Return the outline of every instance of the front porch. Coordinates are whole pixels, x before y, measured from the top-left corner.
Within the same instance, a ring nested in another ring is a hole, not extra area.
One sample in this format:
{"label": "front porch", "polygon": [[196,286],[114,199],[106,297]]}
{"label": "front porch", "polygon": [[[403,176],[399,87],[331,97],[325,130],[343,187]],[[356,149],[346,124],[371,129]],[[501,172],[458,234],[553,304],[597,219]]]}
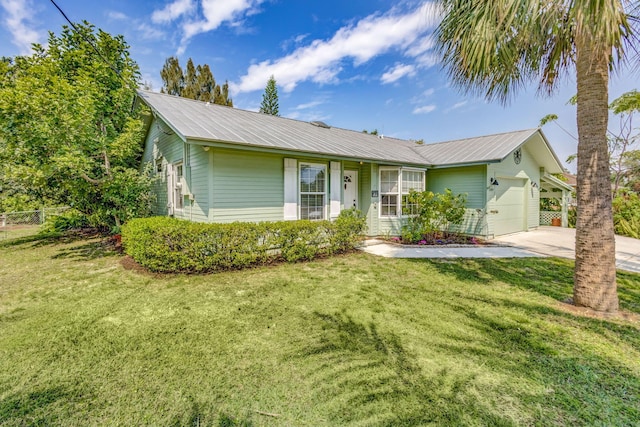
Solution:
{"label": "front porch", "polygon": [[545,173],[541,176],[540,189],[540,218],[539,222],[540,226],[558,225],[562,227],[568,227],[568,216],[569,206],[572,200],[572,194],[573,188],[569,185],[554,176]]}

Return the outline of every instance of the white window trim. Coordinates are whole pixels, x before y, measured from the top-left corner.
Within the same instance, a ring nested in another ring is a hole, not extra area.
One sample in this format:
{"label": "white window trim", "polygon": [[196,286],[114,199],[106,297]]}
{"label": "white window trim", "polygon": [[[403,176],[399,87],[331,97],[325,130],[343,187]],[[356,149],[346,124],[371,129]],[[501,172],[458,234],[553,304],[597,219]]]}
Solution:
{"label": "white window trim", "polygon": [[154,170],[156,175],[163,175],[164,171],[163,156],[159,155],[155,157],[154,164]]}
{"label": "white window trim", "polygon": [[[174,177],[175,175],[174,201],[173,199],[174,206],[174,210],[180,212],[184,211],[185,182],[184,181],[185,168],[183,160],[173,163]],[[178,176],[178,169],[180,166],[182,169],[182,175]],[[178,207],[178,200],[180,200],[181,207]],[[179,193],[181,197],[178,197],[178,187],[180,188]]]}
{"label": "white window trim", "polygon": [[[328,183],[328,173],[329,169],[327,164],[322,163],[318,163],[304,162],[300,161],[298,164],[298,192],[297,190],[298,198],[298,218],[302,219],[301,211],[302,211],[301,197],[303,194],[308,195],[324,195],[324,201],[322,209],[323,218],[319,220],[325,220],[328,218],[327,211],[327,201],[328,193],[327,189]],[[304,166],[317,167],[324,168],[325,173],[323,193],[311,192],[302,192],[300,182],[301,184],[301,171]]]}
{"label": "white window trim", "polygon": [[[407,167],[393,167],[385,166],[379,168],[378,181],[380,192],[380,201],[379,218],[406,218],[409,216],[402,213],[402,196],[409,194],[409,189],[405,192],[403,188],[403,171],[414,172],[422,172],[422,180],[423,188],[426,189],[426,169]],[[381,179],[382,175],[382,171],[398,171],[398,186],[397,199],[397,205],[396,209],[397,215],[382,215],[382,196],[385,194],[395,194],[393,193],[382,193],[382,184]]]}

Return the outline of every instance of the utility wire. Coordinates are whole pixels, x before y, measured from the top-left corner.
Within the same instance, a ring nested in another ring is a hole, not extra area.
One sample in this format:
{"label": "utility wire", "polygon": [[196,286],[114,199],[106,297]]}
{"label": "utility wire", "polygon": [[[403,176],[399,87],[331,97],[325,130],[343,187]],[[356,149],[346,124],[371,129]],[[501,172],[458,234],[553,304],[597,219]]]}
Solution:
{"label": "utility wire", "polygon": [[[131,85],[120,73],[113,65],[109,60],[107,60],[94,43],[82,32],[79,29],[68,17],[58,4],[54,0],[50,0],[51,2],[64,18],[79,35],[83,38],[85,42],[89,44],[102,60],[123,82],[127,86]],[[132,88],[134,91],[138,88]]]}

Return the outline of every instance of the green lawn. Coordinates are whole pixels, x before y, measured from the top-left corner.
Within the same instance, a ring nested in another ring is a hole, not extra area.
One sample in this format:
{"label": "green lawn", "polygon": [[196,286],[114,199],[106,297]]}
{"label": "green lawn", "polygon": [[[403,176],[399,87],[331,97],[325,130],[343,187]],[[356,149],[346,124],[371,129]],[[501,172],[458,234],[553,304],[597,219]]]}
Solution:
{"label": "green lawn", "polygon": [[[640,326],[637,314],[626,320],[600,320],[571,314],[558,303],[571,295],[572,262],[558,259],[542,259],[433,261],[385,259],[360,253],[303,264],[283,265],[215,275],[156,277],[124,269],[120,257],[97,240],[24,239],[0,242],[0,425],[120,425],[269,426],[558,425],[638,425],[640,418]],[[622,309],[640,314],[640,275],[618,274]]]}

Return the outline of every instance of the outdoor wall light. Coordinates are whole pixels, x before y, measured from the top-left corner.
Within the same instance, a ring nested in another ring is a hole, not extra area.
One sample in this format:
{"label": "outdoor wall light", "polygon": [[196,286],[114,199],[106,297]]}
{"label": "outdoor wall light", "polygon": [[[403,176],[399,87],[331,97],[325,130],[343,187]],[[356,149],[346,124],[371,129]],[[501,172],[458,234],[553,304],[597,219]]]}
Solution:
{"label": "outdoor wall light", "polygon": [[498,179],[496,179],[492,177],[490,179],[490,184],[496,186],[500,185],[499,184],[497,180]]}
{"label": "outdoor wall light", "polygon": [[206,152],[208,152],[210,148],[209,146],[203,146],[203,150]]}
{"label": "outdoor wall light", "polygon": [[531,184],[532,188],[537,188],[539,187],[537,183],[536,182],[532,182]]}

